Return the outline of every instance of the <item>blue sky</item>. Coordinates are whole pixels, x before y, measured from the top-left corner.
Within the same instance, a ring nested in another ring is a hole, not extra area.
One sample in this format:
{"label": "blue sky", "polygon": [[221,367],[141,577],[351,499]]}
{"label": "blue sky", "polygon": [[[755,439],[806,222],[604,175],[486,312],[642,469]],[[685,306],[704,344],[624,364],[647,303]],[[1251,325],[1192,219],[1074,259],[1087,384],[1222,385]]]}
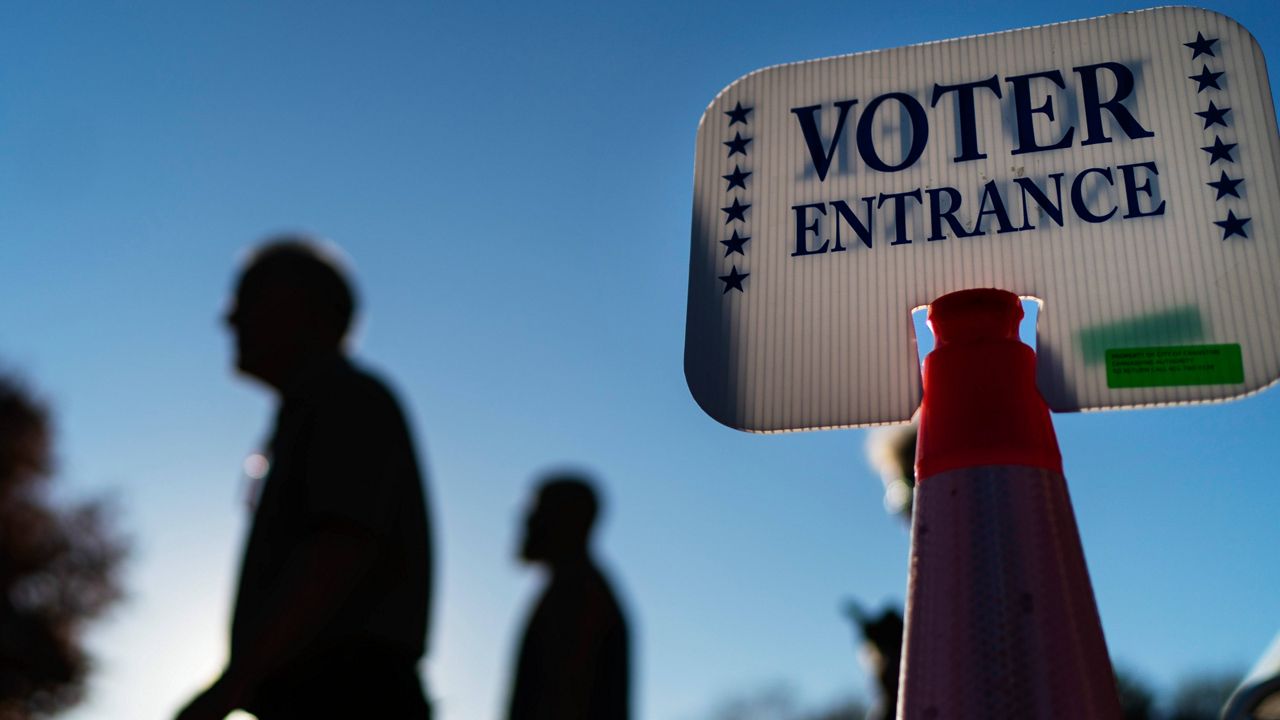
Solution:
{"label": "blue sky", "polygon": [[[512,560],[522,508],[537,471],[569,462],[598,472],[608,499],[599,548],[634,613],[638,717],[696,719],[726,694],[783,680],[812,705],[867,690],[838,604],[850,594],[872,604],[903,598],[908,534],[882,510],[880,484],[864,460],[862,430],[761,437],[734,432],[707,418],[690,398],[682,373],[694,139],[699,116],[717,92],[742,74],[767,65],[1136,9],[1132,3],[779,3],[739,2],[633,4],[421,4],[103,2],[6,5],[0,18],[0,361],[38,386],[58,417],[59,484],[68,497],[113,492],[136,547],[127,575],[130,599],[91,635],[102,665],[78,718],[162,718],[219,668],[245,518],[238,467],[268,429],[272,398],[229,372],[230,342],[217,321],[240,255],[272,230],[303,229],[334,239],[352,260],[365,306],[357,353],[392,379],[410,409],[428,472],[441,559],[432,653],[425,668],[445,719],[497,718],[505,698],[512,649],[539,578]],[[1057,417],[1057,430],[1112,656],[1164,689],[1194,670],[1245,670],[1280,627],[1273,431],[1280,426],[1280,392],[1225,405]],[[1273,63],[1280,54],[1280,9],[1272,2],[1208,2],[1250,28]]]}

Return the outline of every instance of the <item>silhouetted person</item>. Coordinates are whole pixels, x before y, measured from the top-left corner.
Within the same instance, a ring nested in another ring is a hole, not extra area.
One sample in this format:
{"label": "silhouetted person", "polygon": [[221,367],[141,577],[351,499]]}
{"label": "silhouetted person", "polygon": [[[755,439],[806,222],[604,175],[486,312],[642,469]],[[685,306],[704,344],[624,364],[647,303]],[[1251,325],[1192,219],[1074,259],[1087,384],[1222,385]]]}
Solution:
{"label": "silhouetted person", "polygon": [[845,608],[846,615],[857,624],[859,632],[863,639],[862,647],[864,660],[875,679],[879,697],[866,716],[867,720],[891,720],[897,716],[897,706],[899,683],[899,675],[904,632],[903,616],[895,608],[887,608],[875,617],[869,616],[855,601],[848,601]]}
{"label": "silhouetted person", "polygon": [[385,386],[346,359],[342,345],[354,311],[353,291],[335,264],[307,240],[281,239],[258,250],[242,274],[227,321],[236,336],[239,370],[269,385],[282,400],[268,452],[270,464],[257,503],[242,565],[231,630],[230,659],[220,678],[181,712],[181,720],[220,718],[239,707],[265,720],[301,718],[388,718],[421,720],[430,716],[416,669],[425,647],[431,591],[431,555],[424,493],[411,438],[395,399]]}
{"label": "silhouetted person", "polygon": [[599,571],[589,552],[589,538],[599,508],[596,495],[588,481],[578,476],[559,475],[546,479],[540,487],[534,508],[528,516],[521,554],[525,561],[549,566],[550,578],[529,619],[520,648],[508,719],[512,720],[626,720],[629,716],[629,655],[627,622],[606,578]]}

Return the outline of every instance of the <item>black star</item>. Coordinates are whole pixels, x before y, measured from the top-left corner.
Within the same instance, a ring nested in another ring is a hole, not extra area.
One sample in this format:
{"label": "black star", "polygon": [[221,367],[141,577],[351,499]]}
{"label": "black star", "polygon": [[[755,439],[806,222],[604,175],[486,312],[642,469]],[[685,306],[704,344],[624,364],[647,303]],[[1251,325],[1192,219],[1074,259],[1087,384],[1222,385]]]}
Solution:
{"label": "black star", "polygon": [[739,100],[732,110],[723,112],[730,118],[729,127],[741,121],[744,124],[748,124],[747,115],[754,109],[750,107],[744,108]]}
{"label": "black star", "polygon": [[1225,118],[1226,114],[1232,109],[1228,107],[1218,108],[1213,101],[1210,101],[1209,108],[1205,111],[1194,113],[1198,116],[1204,118],[1204,128],[1206,130],[1216,124],[1228,127]]}
{"label": "black star", "polygon": [[1241,218],[1236,216],[1229,209],[1227,219],[1223,221],[1216,221],[1213,223],[1224,230],[1223,241],[1234,235],[1239,235],[1247,239],[1248,237],[1244,229],[1245,225],[1252,219],[1247,217]]}
{"label": "black star", "polygon": [[732,205],[721,209],[727,213],[726,225],[730,223],[734,220],[741,220],[745,222],[745,216],[746,210],[752,205],[740,203],[739,199],[735,198]]}
{"label": "black star", "polygon": [[1184,43],[1184,46],[1191,48],[1193,51],[1192,61],[1203,54],[1216,57],[1212,47],[1219,39],[1207,39],[1199,32],[1197,32],[1197,37],[1194,42]]}
{"label": "black star", "polygon": [[751,142],[753,138],[743,138],[739,133],[735,133],[735,139],[723,142],[729,149],[728,157],[731,157],[735,154],[740,153],[746,155],[746,145]]}
{"label": "black star", "polygon": [[1211,72],[1207,66],[1203,66],[1200,74],[1192,76],[1187,77],[1200,83],[1196,93],[1198,93],[1210,87],[1217,89],[1221,89],[1217,79],[1226,73],[1222,72]]}
{"label": "black star", "polygon": [[1203,147],[1201,149],[1211,154],[1210,166],[1219,160],[1225,160],[1233,163],[1234,159],[1231,155],[1232,150],[1238,145],[1234,143],[1224,143],[1220,137],[1216,137],[1213,146]]}
{"label": "black star", "polygon": [[745,292],[742,285],[742,281],[751,274],[749,273],[739,273],[735,264],[728,275],[718,277],[726,283],[722,294],[728,293],[730,289],[735,289],[741,292]]}
{"label": "black star", "polygon": [[726,192],[736,187],[741,188],[745,190],[745,179],[753,173],[751,171],[743,172],[738,165],[735,164],[735,168],[732,174],[721,176],[728,181]]}
{"label": "black star", "polygon": [[725,258],[734,253],[745,255],[743,248],[746,242],[751,239],[749,236],[745,237],[739,235],[737,230],[735,229],[730,239],[719,241],[726,246]]}
{"label": "black star", "polygon": [[1221,200],[1228,194],[1235,197],[1240,197],[1236,187],[1243,182],[1243,178],[1239,179],[1230,179],[1223,170],[1219,180],[1207,183],[1207,185],[1215,189],[1217,193],[1215,200]]}

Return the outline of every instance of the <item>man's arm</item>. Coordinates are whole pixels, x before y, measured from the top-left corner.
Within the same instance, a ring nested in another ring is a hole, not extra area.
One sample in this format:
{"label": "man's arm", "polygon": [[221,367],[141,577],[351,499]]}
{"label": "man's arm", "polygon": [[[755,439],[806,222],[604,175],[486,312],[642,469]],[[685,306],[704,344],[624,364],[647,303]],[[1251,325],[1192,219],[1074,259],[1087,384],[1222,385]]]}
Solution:
{"label": "man's arm", "polygon": [[177,720],[219,720],[243,705],[250,691],[271,674],[306,656],[323,629],[331,623],[352,591],[367,574],[376,552],[376,540],[372,534],[357,525],[334,522],[318,528],[304,541],[290,559],[258,617],[264,619],[250,633],[243,646],[214,684],[179,713]]}

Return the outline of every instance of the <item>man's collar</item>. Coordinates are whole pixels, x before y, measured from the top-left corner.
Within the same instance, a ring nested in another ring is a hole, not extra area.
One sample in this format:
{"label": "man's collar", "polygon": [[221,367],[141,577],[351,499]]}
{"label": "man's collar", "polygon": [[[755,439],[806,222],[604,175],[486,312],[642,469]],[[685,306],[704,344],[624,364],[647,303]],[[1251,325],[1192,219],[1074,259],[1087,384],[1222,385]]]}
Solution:
{"label": "man's collar", "polygon": [[304,399],[313,396],[324,388],[331,378],[350,367],[350,363],[340,350],[317,355],[303,363],[281,387],[280,394],[284,401]]}

